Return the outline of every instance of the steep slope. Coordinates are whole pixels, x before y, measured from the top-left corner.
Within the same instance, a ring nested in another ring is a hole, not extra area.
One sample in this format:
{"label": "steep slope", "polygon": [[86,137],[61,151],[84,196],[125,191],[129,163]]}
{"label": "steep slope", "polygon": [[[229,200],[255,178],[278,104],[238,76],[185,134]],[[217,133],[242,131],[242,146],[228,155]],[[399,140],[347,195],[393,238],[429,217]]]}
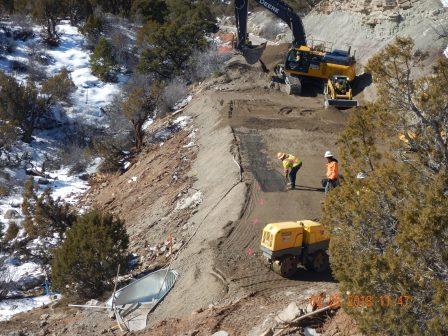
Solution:
{"label": "steep slope", "polygon": [[358,61],[363,64],[374,54],[397,36],[408,36],[414,39],[417,47],[428,52],[433,56],[440,55],[446,46],[446,42],[439,35],[443,27],[448,26],[448,12],[439,0],[389,1],[337,1],[329,0],[321,2],[319,6],[304,18],[304,23],[308,36],[333,43],[335,47],[343,48],[351,45],[356,54]]}

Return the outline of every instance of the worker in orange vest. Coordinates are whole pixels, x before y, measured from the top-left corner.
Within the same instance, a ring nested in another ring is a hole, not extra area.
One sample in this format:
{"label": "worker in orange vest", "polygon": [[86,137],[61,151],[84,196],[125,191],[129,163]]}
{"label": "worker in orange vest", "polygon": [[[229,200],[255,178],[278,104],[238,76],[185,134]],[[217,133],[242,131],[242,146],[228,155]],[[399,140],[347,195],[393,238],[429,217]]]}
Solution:
{"label": "worker in orange vest", "polygon": [[327,160],[326,169],[326,178],[322,180],[322,185],[325,189],[325,193],[328,193],[329,190],[338,186],[339,184],[339,172],[338,161],[333,155],[330,151],[326,151],[324,155],[324,156]]}
{"label": "worker in orange vest", "polygon": [[277,158],[282,161],[283,167],[284,169],[285,179],[287,179],[289,175],[289,178],[290,182],[289,187],[290,191],[295,189],[296,177],[297,173],[302,166],[302,161],[298,158],[290,154],[286,154],[281,152],[277,154]]}

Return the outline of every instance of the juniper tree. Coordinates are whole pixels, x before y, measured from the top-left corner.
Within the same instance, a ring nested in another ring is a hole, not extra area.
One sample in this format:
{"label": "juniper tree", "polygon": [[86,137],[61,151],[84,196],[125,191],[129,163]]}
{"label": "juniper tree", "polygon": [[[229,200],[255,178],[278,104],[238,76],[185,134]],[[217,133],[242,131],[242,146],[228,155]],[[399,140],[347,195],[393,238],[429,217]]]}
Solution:
{"label": "juniper tree", "polygon": [[100,38],[104,28],[104,21],[102,17],[100,15],[96,14],[93,14],[89,15],[85,23],[81,26],[80,30],[83,35],[85,35],[90,45],[95,46],[98,42]]}
{"label": "juniper tree", "polygon": [[0,92],[0,119],[11,122],[20,127],[22,140],[28,143],[32,140],[32,135],[39,120],[41,118],[47,113],[47,106],[46,101],[38,96],[38,91],[34,83],[28,82],[26,85],[20,84],[13,78],[2,73],[0,73],[0,84],[2,88]]}
{"label": "juniper tree", "polygon": [[62,1],[58,0],[34,0],[33,3],[33,17],[46,28],[46,37],[47,41],[51,44],[57,44],[58,36],[56,26],[59,21],[60,16],[63,14],[63,10]]}
{"label": "juniper tree", "polygon": [[140,71],[144,73],[155,73],[160,79],[169,79],[175,76],[183,73],[187,66],[188,62],[194,51],[198,50],[202,50],[208,45],[206,34],[216,31],[217,28],[214,16],[209,6],[203,2],[193,3],[186,1],[169,2],[170,15],[168,20],[162,24],[154,21],[150,21],[142,27],[138,35],[138,41],[142,49],[139,66]]}
{"label": "juniper tree", "polygon": [[47,80],[42,84],[42,92],[50,95],[50,100],[56,99],[57,100],[68,102],[70,101],[70,94],[76,90],[76,87],[67,69],[63,68],[60,72]]}
{"label": "juniper tree", "polygon": [[[448,88],[447,61],[442,59],[437,62],[428,76],[416,79],[415,70],[421,63],[423,54],[415,51],[411,39],[399,38],[371,60],[368,65],[378,89],[378,102],[353,113],[340,139],[342,165],[345,169],[345,183],[330,193],[325,202],[323,222],[332,228],[332,236],[330,247],[332,268],[336,278],[340,283],[341,292],[369,296],[375,299],[371,308],[345,307],[354,316],[365,333],[371,335],[442,335],[448,333],[448,220],[447,174],[446,163]],[[358,180],[355,176],[359,170],[367,172],[367,179]],[[408,303],[399,299],[403,296],[408,296]],[[381,303],[380,297],[387,298]]]}
{"label": "juniper tree", "polygon": [[54,287],[72,299],[87,299],[100,296],[106,289],[111,287],[113,277],[116,272],[118,265],[124,266],[126,258],[126,251],[129,241],[123,222],[109,214],[104,214],[94,210],[79,217],[75,224],[66,233],[67,238],[54,252],[54,257],[52,263],[52,279]]}
{"label": "juniper tree", "polygon": [[131,13],[134,18],[140,16],[145,22],[150,21],[154,21],[160,23],[164,23],[169,12],[166,2],[163,0],[133,0],[131,8]]}
{"label": "juniper tree", "polygon": [[8,244],[14,239],[16,238],[18,234],[20,229],[16,222],[12,221],[10,221],[8,225],[8,227],[2,241],[2,245],[6,246]]}
{"label": "juniper tree", "polygon": [[153,116],[162,92],[162,87],[158,82],[154,81],[151,85],[144,85],[140,86],[136,85],[131,86],[130,91],[128,95],[123,102],[122,107],[123,114],[132,125],[134,133],[134,141],[137,152],[143,148],[143,138],[144,134],[143,125],[148,118]]}
{"label": "juniper tree", "polygon": [[32,179],[30,179],[25,183],[22,204],[22,210],[24,217],[23,226],[29,238],[33,239],[39,237],[44,238],[49,237],[53,237],[56,232],[61,238],[65,231],[73,224],[76,219],[76,215],[69,205],[60,199],[53,199],[51,195],[51,189],[48,188],[39,195],[37,194],[38,186],[34,184]]}
{"label": "juniper tree", "polygon": [[105,81],[111,81],[115,80],[115,74],[117,63],[114,57],[114,54],[112,46],[105,37],[101,37],[98,42],[91,56],[90,61],[91,68],[93,73],[101,79]]}

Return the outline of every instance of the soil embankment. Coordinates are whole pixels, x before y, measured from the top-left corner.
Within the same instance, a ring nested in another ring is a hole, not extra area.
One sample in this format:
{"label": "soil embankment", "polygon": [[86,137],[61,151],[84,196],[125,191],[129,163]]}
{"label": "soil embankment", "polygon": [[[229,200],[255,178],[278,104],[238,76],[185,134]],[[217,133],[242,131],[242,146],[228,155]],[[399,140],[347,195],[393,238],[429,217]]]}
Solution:
{"label": "soil embankment", "polygon": [[[336,150],[337,133],[341,130],[348,112],[323,108],[323,96],[317,93],[302,97],[289,96],[277,89],[270,88],[272,74],[263,74],[257,66],[249,67],[237,56],[228,65],[224,75],[202,83],[195,91],[195,96],[182,113],[183,117],[191,116],[190,126],[178,129],[172,125],[179,115],[157,122],[147,132],[153,135],[150,147],[126,173],[108,182],[100,183],[91,200],[124,217],[131,235],[131,249],[140,255],[140,269],[151,269],[170,261],[171,255],[162,247],[154,250],[154,245],[159,246],[170,234],[182,247],[172,266],[180,273],[179,282],[149,318],[151,329],[139,333],[145,335],[175,335],[190,331],[197,335],[207,335],[220,329],[226,330],[232,335],[248,335],[255,326],[262,325],[267,316],[274,314],[290,302],[306,302],[311,295],[335,292],[337,286],[330,274],[316,274],[300,269],[295,279],[283,279],[264,266],[259,251],[259,245],[262,228],[269,222],[309,219],[319,220],[323,195],[320,185],[325,163],[323,156],[325,150]],[[56,308],[46,323],[46,330],[56,333],[85,334],[113,333],[110,328],[113,323],[102,311],[78,311],[61,307]],[[275,157],[278,150],[298,155],[303,161],[303,166],[298,175],[298,190],[286,192],[280,164]],[[28,314],[20,315],[8,325],[12,327],[31,325],[39,326],[39,316],[46,311],[38,309]],[[266,64],[273,64],[283,57],[284,50],[277,52],[278,47],[269,47],[265,55]],[[202,201],[185,208],[179,207],[180,202],[197,194]],[[172,135],[163,139],[154,135],[166,134],[168,129]],[[189,145],[194,137],[194,146]]]}
{"label": "soil embankment", "polygon": [[[202,204],[196,218],[202,219],[225,189],[237,185],[223,201],[223,205],[215,208],[209,216],[175,264],[181,269],[181,280],[167,298],[150,318],[159,332],[178,329],[181,325],[167,327],[167,323],[157,324],[159,320],[174,316],[179,317],[193,309],[206,308],[208,304],[218,305],[233,304],[231,309],[223,310],[219,315],[219,327],[236,335],[245,335],[267,315],[284,306],[285,302],[305,300],[315,293],[336,291],[336,285],[329,274],[314,274],[301,269],[295,279],[285,279],[275,274],[263,265],[259,250],[259,245],[262,228],[269,222],[309,219],[319,220],[323,195],[320,182],[323,175],[325,162],[322,156],[325,150],[336,150],[337,133],[341,130],[348,112],[322,108],[323,96],[295,97],[269,88],[270,77],[259,70],[257,66],[249,67],[234,59],[229,66],[226,74],[205,84],[197,100],[190,105],[186,112],[194,112],[202,141],[196,165],[197,177],[203,188],[208,184],[215,201]],[[299,156],[303,161],[303,167],[298,175],[298,190],[286,192],[284,179],[275,154],[279,151],[285,151]],[[210,152],[220,157],[220,162],[216,166],[213,160],[201,174],[201,152]],[[241,157],[243,183],[238,188],[239,174],[238,166],[229,160],[232,152],[236,161]],[[267,63],[274,63],[275,47],[269,47],[264,57]],[[222,141],[218,135],[229,132],[229,139]],[[205,179],[212,175],[216,180],[210,179],[204,185]],[[235,172],[229,179],[229,168]],[[208,334],[204,329],[199,334]],[[236,142],[230,140],[234,134]]]}

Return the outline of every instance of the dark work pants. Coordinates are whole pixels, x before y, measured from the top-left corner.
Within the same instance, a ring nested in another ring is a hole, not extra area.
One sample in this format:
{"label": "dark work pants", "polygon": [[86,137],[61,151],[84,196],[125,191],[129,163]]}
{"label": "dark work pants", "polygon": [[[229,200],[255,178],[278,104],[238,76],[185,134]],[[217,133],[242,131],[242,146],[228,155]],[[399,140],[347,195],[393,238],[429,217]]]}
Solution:
{"label": "dark work pants", "polygon": [[339,181],[337,179],[333,180],[327,178],[322,180],[322,185],[325,189],[325,194],[327,194],[330,189],[333,189],[339,186]]}
{"label": "dark work pants", "polygon": [[295,187],[296,179],[296,177],[297,173],[302,166],[302,163],[301,163],[297,166],[292,168],[289,173],[289,178],[291,183],[291,187]]}

